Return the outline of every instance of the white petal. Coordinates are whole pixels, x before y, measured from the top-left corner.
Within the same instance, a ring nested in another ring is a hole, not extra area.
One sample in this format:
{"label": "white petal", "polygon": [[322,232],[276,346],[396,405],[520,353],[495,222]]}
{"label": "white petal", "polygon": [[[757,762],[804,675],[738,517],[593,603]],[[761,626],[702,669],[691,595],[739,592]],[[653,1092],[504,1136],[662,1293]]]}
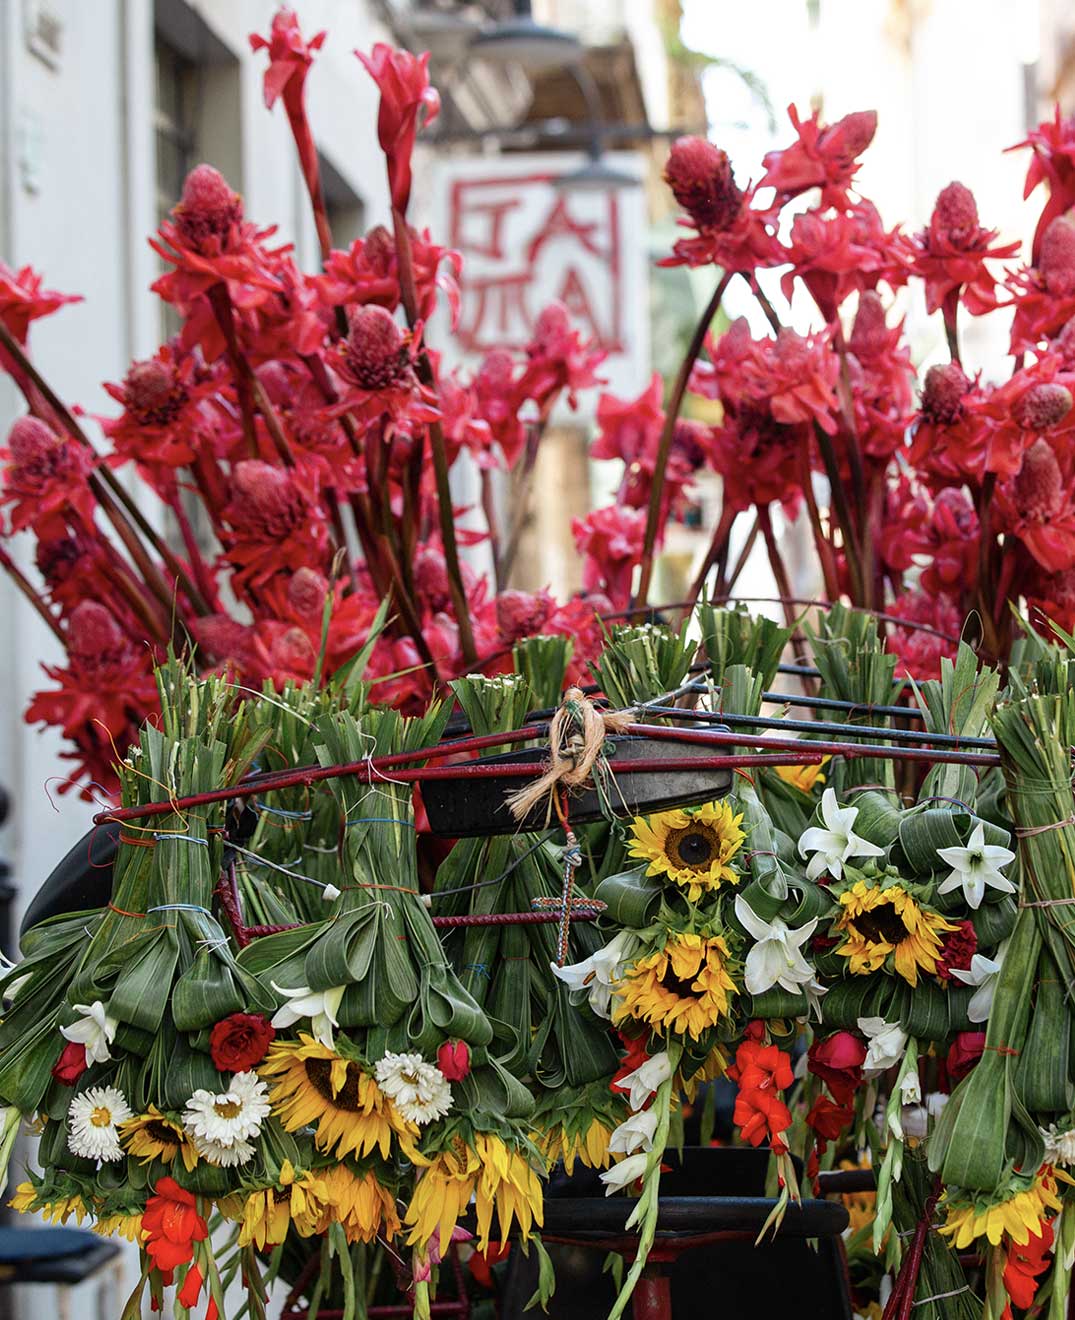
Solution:
{"label": "white petal", "polygon": [[779,941],[767,940],[757,944],[749,951],[745,965],[744,985],[751,995],[758,995],[772,988],[781,976],[786,961]]}
{"label": "white petal", "polygon": [[754,910],[741,894],[736,894],[734,906],[737,919],[747,932],[756,940],[767,940],[770,936],[770,926]]}

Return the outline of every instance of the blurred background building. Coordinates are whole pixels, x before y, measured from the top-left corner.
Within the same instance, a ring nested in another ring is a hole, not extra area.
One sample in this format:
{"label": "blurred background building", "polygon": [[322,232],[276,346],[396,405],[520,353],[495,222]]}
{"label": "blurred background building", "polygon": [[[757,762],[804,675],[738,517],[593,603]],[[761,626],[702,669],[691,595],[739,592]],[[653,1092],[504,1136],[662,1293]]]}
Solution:
{"label": "blurred background building", "polygon": [[[618,198],[620,252],[633,271],[617,308],[602,304],[593,317],[621,316],[620,352],[610,359],[610,388],[627,398],[641,394],[654,368],[671,377],[714,274],[652,268],[674,235],[674,213],[660,179],[669,134],[706,132],[730,153],[740,184],[760,177],[763,152],[790,141],[785,106],[818,107],[827,120],[866,107],[879,110],[879,129],[859,181],[888,224],[925,225],[938,190],[956,176],[975,191],[983,221],[1013,239],[1031,228],[1021,196],[1025,157],[1002,154],[1059,99],[1065,111],[1075,110],[1075,18],[1060,0],[761,0],[533,0],[399,0],[292,0],[305,31],[331,31],[307,87],[336,243],[342,246],[388,216],[382,164],[375,137],[376,93],[350,52],[385,39],[432,51],[432,71],[445,103],[416,170],[416,221],[440,224],[450,215],[453,179],[535,176],[542,234],[558,197],[569,220]],[[130,360],[149,356],[172,329],[149,288],[159,269],[145,238],[178,199],[185,173],[203,159],[217,166],[244,196],[248,215],[278,228],[310,268],[318,251],[285,117],[262,106],[263,56],[252,56],[246,34],[269,29],[275,0],[0,0],[0,257],[13,267],[31,263],[53,288],[84,294],[85,301],[33,327],[32,352],[48,379],[90,414],[115,411],[100,383],[122,379]],[[58,738],[28,730],[21,715],[45,665],[60,660],[54,641],[5,578],[0,578],[0,780],[14,806],[0,843],[18,889],[11,922],[55,862],[86,829],[94,806],[57,794],[64,771]],[[556,420],[538,462],[534,516],[526,531],[513,584],[569,592],[580,584],[569,519],[609,496],[610,481],[587,460],[596,396]],[[126,1255],[120,1272],[88,1283],[63,1303],[38,1291],[18,1296],[19,1314],[112,1318],[134,1277]],[[653,598],[676,598],[711,527],[718,491],[702,486],[694,522],[671,528]],[[966,358],[988,376],[1002,365],[1007,329],[993,317],[967,325]],[[902,304],[921,363],[942,352],[942,332],[916,304]],[[526,306],[563,294],[564,266],[551,262],[534,276]],[[725,307],[764,332],[746,290],[733,281]],[[0,379],[0,435],[21,410],[14,390]],[[768,571],[759,561],[742,580],[743,592],[771,593]],[[812,591],[805,553],[796,565],[793,531],[786,533],[798,590]],[[806,329],[809,309],[797,303],[786,312],[791,323]],[[463,474],[457,496],[472,503],[478,487]],[[763,281],[781,308],[776,271]],[[11,1292],[0,1286],[0,1317]]]}

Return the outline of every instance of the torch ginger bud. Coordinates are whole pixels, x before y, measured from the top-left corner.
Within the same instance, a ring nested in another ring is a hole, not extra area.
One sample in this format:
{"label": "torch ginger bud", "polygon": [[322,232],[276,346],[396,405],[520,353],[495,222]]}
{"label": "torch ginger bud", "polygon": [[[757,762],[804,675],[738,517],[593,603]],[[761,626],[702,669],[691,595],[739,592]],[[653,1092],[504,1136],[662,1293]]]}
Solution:
{"label": "torch ginger bud", "polygon": [[860,296],[858,306],[849,341],[850,350],[860,359],[875,356],[883,350],[888,340],[888,332],[883,305],[880,297],[875,290],[866,290]]}
{"label": "torch ginger bud", "polygon": [[949,425],[957,421],[962,411],[962,400],[970,388],[970,382],[961,369],[954,363],[931,366],[926,375],[921,402],[922,412],[929,421],[941,425]]}
{"label": "torch ginger bud", "polygon": [[180,202],[173,211],[176,227],[185,240],[196,250],[205,251],[207,246],[226,251],[233,229],[242,223],[243,215],[241,198],[214,167],[201,163],[186,178]]}
{"label": "torch ginger bud", "polygon": [[1067,297],[1075,293],[1075,220],[1066,215],[1054,219],[1046,230],[1042,240],[1038,264],[1038,268],[1047,290],[1051,295]]}
{"label": "torch ginger bud", "polygon": [[359,308],[351,314],[347,350],[347,363],[351,376],[364,390],[385,389],[397,383],[407,369],[408,363],[403,332],[386,309],[376,305],[367,305]]}
{"label": "torch ginger bud", "polygon": [[1027,522],[1043,524],[1060,512],[1064,502],[1062,473],[1053,449],[1045,439],[1039,438],[1024,455],[1022,466],[1014,479],[1014,496],[1021,517]]}
{"label": "torch ginger bud", "polygon": [[1072,395],[1065,386],[1054,383],[1044,383],[1032,387],[1013,406],[1013,416],[1020,427],[1034,431],[1044,431],[1060,422],[1072,408]]}
{"label": "torch ginger bud", "polygon": [[178,384],[174,367],[156,357],[143,361],[134,361],[124,379],[123,400],[126,408],[141,425],[165,425],[175,417],[185,399],[185,390]]}
{"label": "torch ginger bud", "polygon": [[665,179],[679,205],[686,211],[697,229],[726,230],[734,223],[742,207],[743,195],[734,182],[727,154],[703,138],[681,136],[672,146],[665,169]]}
{"label": "torch ginger bud", "polygon": [[967,247],[976,238],[979,227],[979,216],[975,199],[971,191],[960,182],[952,181],[938,195],[931,219],[931,229],[940,236],[946,238],[956,247]]}

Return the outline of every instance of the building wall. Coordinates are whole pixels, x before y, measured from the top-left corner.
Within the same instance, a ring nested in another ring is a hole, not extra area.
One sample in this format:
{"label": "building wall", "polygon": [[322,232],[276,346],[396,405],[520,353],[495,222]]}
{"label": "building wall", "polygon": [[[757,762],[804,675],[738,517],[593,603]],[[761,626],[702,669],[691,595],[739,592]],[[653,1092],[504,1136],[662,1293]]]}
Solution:
{"label": "building wall", "polygon": [[[158,262],[146,243],[157,216],[154,47],[156,18],[212,58],[196,93],[202,158],[216,164],[245,195],[247,214],[263,223],[275,222],[309,267],[317,248],[285,115],[264,110],[261,83],[266,56],[250,52],[246,34],[269,29],[275,0],[162,0],[157,11],[152,0],[41,0],[35,5],[0,2],[0,257],[14,267],[31,264],[45,275],[47,286],[83,294],[85,301],[35,325],[30,336],[34,359],[61,396],[95,414],[116,412],[100,382],[121,379],[132,359],[152,355],[161,339],[161,304],[149,290]],[[93,805],[57,795],[53,777],[64,773],[59,736],[28,731],[21,717],[30,695],[44,683],[41,665],[62,661],[56,642],[4,576],[0,575],[0,783],[12,797],[12,815],[0,835],[0,856],[10,861],[19,891],[12,920],[17,925],[26,902],[66,850],[89,828]],[[330,27],[330,37],[307,84],[313,132],[331,166],[359,202],[367,225],[387,218],[387,197],[375,134],[376,88],[350,52],[386,38],[366,0],[292,0],[306,32]],[[15,1289],[17,1317],[65,1314],[71,1320],[116,1317],[137,1276],[136,1252],[126,1244],[118,1266],[61,1298],[44,1286]],[[59,52],[51,63],[32,51],[26,17],[36,11],[59,24]],[[25,409],[6,377],[0,381],[0,438]],[[29,535],[8,544],[32,577]]]}

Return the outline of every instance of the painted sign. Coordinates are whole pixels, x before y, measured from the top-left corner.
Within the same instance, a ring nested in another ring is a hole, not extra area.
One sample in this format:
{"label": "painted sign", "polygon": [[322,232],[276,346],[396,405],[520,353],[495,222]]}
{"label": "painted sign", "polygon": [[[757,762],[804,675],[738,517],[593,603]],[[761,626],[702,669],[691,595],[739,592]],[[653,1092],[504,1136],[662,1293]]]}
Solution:
{"label": "painted sign", "polygon": [[[436,172],[434,234],[463,257],[460,324],[451,344],[443,345],[454,362],[473,367],[494,346],[524,347],[538,313],[553,300],[564,302],[583,337],[594,338],[610,355],[603,371],[613,392],[636,392],[649,374],[649,316],[645,204],[643,187],[588,189],[555,186],[554,181],[585,163],[578,155],[540,153],[439,161]],[[629,152],[607,155],[606,164],[625,174],[641,177],[641,160]],[[592,412],[596,399],[587,399],[586,410]]]}

